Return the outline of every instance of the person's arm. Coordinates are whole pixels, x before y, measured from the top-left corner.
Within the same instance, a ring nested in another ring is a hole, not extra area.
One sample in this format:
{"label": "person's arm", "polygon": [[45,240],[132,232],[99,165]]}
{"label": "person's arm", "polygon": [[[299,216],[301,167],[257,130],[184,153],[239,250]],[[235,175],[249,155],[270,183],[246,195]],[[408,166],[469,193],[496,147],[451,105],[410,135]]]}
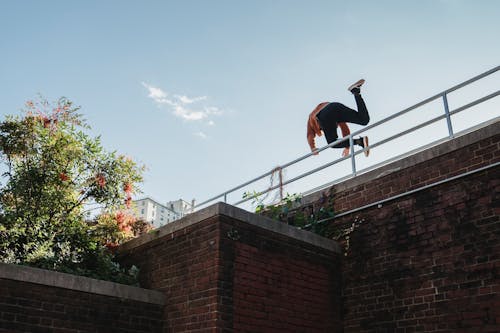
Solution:
{"label": "person's arm", "polygon": [[315,144],[315,135],[314,131],[309,123],[308,122],[307,131],[307,140],[311,150],[311,152],[315,155],[319,154],[318,153]]}
{"label": "person's arm", "polygon": [[317,149],[315,145],[315,137],[317,136],[321,136],[321,131],[320,127],[316,118],[316,116],[321,109],[325,107],[328,103],[324,102],[322,103],[321,103],[310,113],[307,124],[307,138],[311,151],[314,155],[318,155],[318,153]]}
{"label": "person's arm", "polygon": [[339,122],[338,125],[340,127],[342,134],[343,137],[348,136],[350,134],[350,130],[347,124],[348,123],[343,122]]}
{"label": "person's arm", "polygon": [[[341,128],[342,136],[344,137],[348,136],[350,134],[350,130],[346,122],[341,122],[337,125]],[[342,154],[343,157],[348,156],[350,152],[350,147],[348,146],[343,149]]]}

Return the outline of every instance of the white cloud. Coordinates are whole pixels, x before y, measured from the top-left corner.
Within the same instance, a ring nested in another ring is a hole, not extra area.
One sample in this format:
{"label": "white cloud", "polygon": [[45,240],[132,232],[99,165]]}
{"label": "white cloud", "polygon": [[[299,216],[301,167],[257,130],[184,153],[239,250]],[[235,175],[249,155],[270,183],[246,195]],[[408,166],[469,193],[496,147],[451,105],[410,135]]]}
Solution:
{"label": "white cloud", "polygon": [[214,126],[215,124],[215,122],[211,120],[210,120],[206,123],[210,126]]}
{"label": "white cloud", "polygon": [[[204,104],[203,102],[209,98],[206,96],[190,97],[183,95],[174,94],[172,97],[166,92],[160,88],[151,85],[144,82],[141,83],[149,92],[148,97],[151,98],[154,102],[160,106],[167,106],[174,115],[187,121],[199,121],[214,116],[220,116],[224,112],[217,107]],[[208,120],[210,125],[214,124],[213,120]]]}
{"label": "white cloud", "polygon": [[205,112],[209,115],[221,115],[223,112],[219,108],[211,106],[209,106],[204,108]]}
{"label": "white cloud", "polygon": [[192,110],[184,107],[185,106],[179,105],[175,105],[174,108],[174,115],[175,115],[186,120],[191,121],[201,120],[207,117],[209,115],[208,114],[201,111]]}
{"label": "white cloud", "polygon": [[207,140],[207,135],[204,133],[200,131],[195,133],[194,134],[194,135],[200,138],[205,140],[206,138]]}
{"label": "white cloud", "polygon": [[160,104],[166,103],[167,101],[166,96],[167,98],[167,94],[164,91],[159,88],[154,87],[142,82],[142,85],[148,89],[149,93],[148,97],[152,98],[154,101]]}
{"label": "white cloud", "polygon": [[175,95],[175,96],[181,103],[186,104],[190,104],[207,99],[207,96],[203,96],[192,98],[182,95]]}

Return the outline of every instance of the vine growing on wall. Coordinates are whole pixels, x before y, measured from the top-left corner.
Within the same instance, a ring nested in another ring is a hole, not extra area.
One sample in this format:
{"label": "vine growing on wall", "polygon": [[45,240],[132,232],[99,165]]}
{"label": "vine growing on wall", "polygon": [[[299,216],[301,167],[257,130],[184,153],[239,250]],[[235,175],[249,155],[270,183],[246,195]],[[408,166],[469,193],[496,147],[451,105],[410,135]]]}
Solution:
{"label": "vine growing on wall", "polygon": [[331,224],[335,216],[334,208],[334,196],[328,192],[323,193],[316,207],[315,204],[303,205],[301,194],[291,194],[287,193],[281,200],[275,203],[265,204],[264,201],[267,198],[254,191],[252,192],[245,192],[242,199],[251,199],[256,213],[295,227],[313,232],[321,236],[333,239],[340,242],[344,247],[344,255],[347,256],[349,252],[351,239],[351,234],[365,221],[357,215],[350,226]]}

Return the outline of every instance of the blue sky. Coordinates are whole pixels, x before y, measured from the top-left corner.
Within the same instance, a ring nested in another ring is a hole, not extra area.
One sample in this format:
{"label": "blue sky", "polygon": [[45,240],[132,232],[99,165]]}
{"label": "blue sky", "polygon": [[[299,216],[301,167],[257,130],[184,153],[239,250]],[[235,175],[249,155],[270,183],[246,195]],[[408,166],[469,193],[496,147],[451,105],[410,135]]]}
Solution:
{"label": "blue sky", "polygon": [[[305,137],[306,120],[310,111],[321,101],[338,101],[352,107],[356,104],[345,87],[360,78],[367,79],[363,94],[373,121],[379,120],[498,65],[500,58],[500,2],[495,0],[335,1],[260,0],[166,1],[9,1],[0,1],[0,111],[2,116],[15,113],[39,93],[51,101],[65,95],[77,104],[92,127],[92,134],[101,136],[105,147],[130,156],[147,167],[142,196],[150,196],[162,202],[179,198],[201,201],[307,153],[308,147]],[[339,157],[340,150],[327,150],[303,166],[307,170],[321,161]],[[478,121],[478,115],[470,112],[461,119],[466,123]],[[337,176],[336,169],[329,169],[322,182]],[[497,90],[498,75],[485,86]],[[318,146],[325,145],[323,137],[318,139]]]}

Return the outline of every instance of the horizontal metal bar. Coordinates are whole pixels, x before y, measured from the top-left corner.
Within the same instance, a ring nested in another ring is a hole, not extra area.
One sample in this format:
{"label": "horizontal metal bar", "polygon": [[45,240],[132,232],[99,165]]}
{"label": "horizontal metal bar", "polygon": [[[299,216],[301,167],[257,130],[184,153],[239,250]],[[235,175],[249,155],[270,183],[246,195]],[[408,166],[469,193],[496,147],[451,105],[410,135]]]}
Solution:
{"label": "horizontal metal bar", "polygon": [[[274,172],[275,168],[274,170],[268,172],[251,180],[246,182],[219,195],[205,201],[196,205],[195,204],[195,209],[218,198],[242,188],[261,179],[270,175]],[[278,167],[279,168],[284,169],[305,159],[313,155],[313,153],[311,152],[297,159]],[[319,152],[339,143],[347,140],[350,136],[346,136],[335,141],[321,148],[318,148],[318,152]],[[233,204],[236,205],[240,204],[252,199],[253,198],[248,198],[237,202]],[[268,191],[257,194],[257,195],[261,195],[272,190],[269,190],[268,189]],[[272,188],[274,189],[278,187]]]}
{"label": "horizontal metal bar", "polygon": [[453,115],[457,113],[481,103],[482,103],[499,95],[500,95],[500,90],[497,90],[497,91],[488,95],[478,99],[465,105],[458,108],[452,111],[450,111],[450,115]]}
{"label": "horizontal metal bar", "polygon": [[[317,149],[318,153],[329,148],[349,139],[351,135],[337,139],[336,141],[335,141],[322,147]],[[287,168],[287,167],[297,163],[313,155],[315,155],[311,152],[296,159],[281,166],[282,169]]]}
{"label": "horizontal metal bar", "polygon": [[[346,160],[350,158],[350,155],[333,161],[316,168],[300,175],[285,181],[280,185],[280,184],[271,187],[256,194],[255,196],[259,196],[269,192],[278,188],[281,186],[284,186],[296,181],[300,179],[322,170],[335,164],[342,161]],[[237,205],[245,202],[253,198],[248,198],[234,203],[234,205]],[[358,154],[362,152],[363,151],[358,152],[354,154]]]}
{"label": "horizontal metal bar", "polygon": [[196,205],[195,204],[195,208],[199,207],[216,199],[224,196],[228,194],[244,187],[259,180],[272,174],[275,171],[270,171],[260,176],[248,181],[233,188],[224,192],[219,195],[205,201]]}
{"label": "horizontal metal bar", "polygon": [[468,80],[461,83],[455,86],[444,91],[440,94],[438,95],[446,94],[450,93],[461,88],[481,79],[494,73],[500,70],[500,66],[497,66],[493,68]]}
{"label": "horizontal metal bar", "polygon": [[436,122],[445,118],[447,116],[443,114],[443,115],[438,116],[422,123],[418,125],[403,131],[397,134],[382,140],[370,146],[370,148],[374,148],[396,139],[403,136]]}

